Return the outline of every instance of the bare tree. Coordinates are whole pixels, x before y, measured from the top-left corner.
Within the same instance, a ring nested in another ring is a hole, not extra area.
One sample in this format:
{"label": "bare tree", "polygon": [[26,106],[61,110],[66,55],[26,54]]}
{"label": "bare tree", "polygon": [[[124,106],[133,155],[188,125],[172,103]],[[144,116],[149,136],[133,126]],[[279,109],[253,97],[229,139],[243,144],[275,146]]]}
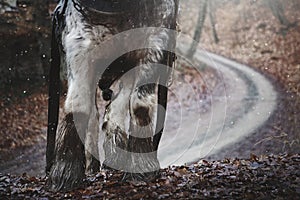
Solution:
{"label": "bare tree", "polygon": [[208,6],[209,10],[208,12],[211,24],[212,32],[213,32],[213,36],[215,43],[218,43],[219,41],[218,35],[216,29],[215,14],[214,16],[215,10],[215,8],[212,3],[215,2],[211,0],[209,1],[208,2]]}
{"label": "bare tree", "polygon": [[279,20],[280,24],[287,27],[291,26],[291,24],[286,17],[284,13],[284,9],[283,6],[279,0],[265,0],[267,4],[267,5],[271,10],[273,15]]}
{"label": "bare tree", "polygon": [[193,38],[193,42],[188,52],[188,56],[191,57],[193,56],[196,51],[198,44],[200,41],[207,13],[209,18],[213,36],[215,43],[217,43],[219,42],[219,38],[216,29],[216,24],[214,12],[215,12],[215,8],[212,4],[216,1],[208,0],[200,0],[199,3],[199,12],[196,26],[195,31]]}
{"label": "bare tree", "polygon": [[202,31],[206,16],[207,10],[207,8],[208,0],[200,0],[199,3],[200,6],[199,11],[196,28],[195,31],[193,39],[194,42],[192,44],[188,52],[188,56],[191,57],[193,57],[194,53],[195,53],[202,34]]}

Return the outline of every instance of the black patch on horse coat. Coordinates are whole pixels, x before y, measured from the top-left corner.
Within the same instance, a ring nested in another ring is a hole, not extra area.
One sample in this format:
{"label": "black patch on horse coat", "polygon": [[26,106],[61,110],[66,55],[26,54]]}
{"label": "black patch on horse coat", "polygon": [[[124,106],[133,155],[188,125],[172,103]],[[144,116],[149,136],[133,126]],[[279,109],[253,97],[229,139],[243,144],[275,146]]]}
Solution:
{"label": "black patch on horse coat", "polygon": [[149,108],[145,107],[139,107],[135,109],[134,108],[134,113],[137,118],[138,122],[139,125],[142,126],[146,126],[150,124],[151,120],[150,116],[149,115]]}
{"label": "black patch on horse coat", "polygon": [[82,5],[83,6],[89,8],[87,9],[92,9],[98,11],[110,13],[115,13],[127,11],[131,10],[134,8],[133,5],[138,6],[138,4],[140,0],[80,0]]}

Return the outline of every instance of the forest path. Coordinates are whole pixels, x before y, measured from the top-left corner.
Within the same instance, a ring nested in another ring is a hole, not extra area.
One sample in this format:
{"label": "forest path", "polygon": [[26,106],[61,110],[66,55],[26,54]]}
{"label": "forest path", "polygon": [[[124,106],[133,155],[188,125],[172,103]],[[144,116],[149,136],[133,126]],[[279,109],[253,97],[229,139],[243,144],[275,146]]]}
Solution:
{"label": "forest path", "polygon": [[[250,67],[211,53],[203,51],[198,49],[194,56],[194,67],[201,66],[202,62],[208,66],[216,69],[222,79],[223,84],[222,88],[223,92],[211,92],[209,99],[210,108],[208,112],[204,113],[199,112],[199,110],[188,107],[183,107],[178,118],[178,113],[172,113],[172,109],[168,114],[166,126],[166,130],[162,138],[158,154],[162,167],[166,167],[170,165],[179,165],[192,162],[220,152],[229,145],[233,145],[239,142],[243,142],[242,140],[264,124],[272,114],[276,108],[277,93],[269,80],[264,76]],[[184,57],[188,57],[181,52],[188,52],[189,45],[183,41],[178,41],[178,52]],[[180,124],[174,136],[174,130],[170,129],[171,124]]]}

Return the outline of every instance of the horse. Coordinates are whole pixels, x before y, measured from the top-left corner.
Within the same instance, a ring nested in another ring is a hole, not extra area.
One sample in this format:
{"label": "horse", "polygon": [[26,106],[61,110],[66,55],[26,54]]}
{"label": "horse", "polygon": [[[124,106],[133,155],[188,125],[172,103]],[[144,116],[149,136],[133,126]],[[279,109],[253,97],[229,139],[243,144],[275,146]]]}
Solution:
{"label": "horse", "polygon": [[[100,170],[99,151],[99,134],[104,134],[103,148],[105,153],[103,167],[123,170],[125,179],[146,180],[156,177],[160,168],[156,153],[162,136],[165,119],[167,103],[168,83],[176,57],[174,51],[177,37],[168,30],[176,30],[176,24],[178,9],[178,0],[60,0],[53,14],[53,20],[51,50],[51,64],[49,78],[48,121],[46,159],[46,171],[48,178],[47,183],[50,189],[56,191],[73,189],[81,185],[86,173],[94,173]],[[67,86],[66,99],[63,107],[65,115],[59,123],[59,104],[61,93],[61,72],[63,68],[66,72]],[[103,124],[100,124],[96,89],[102,90],[102,99],[107,102],[103,119]],[[118,89],[112,89],[118,82]],[[124,35],[119,39],[114,39],[120,35]],[[126,48],[132,45],[136,48]],[[115,53],[120,50],[119,55]]]}

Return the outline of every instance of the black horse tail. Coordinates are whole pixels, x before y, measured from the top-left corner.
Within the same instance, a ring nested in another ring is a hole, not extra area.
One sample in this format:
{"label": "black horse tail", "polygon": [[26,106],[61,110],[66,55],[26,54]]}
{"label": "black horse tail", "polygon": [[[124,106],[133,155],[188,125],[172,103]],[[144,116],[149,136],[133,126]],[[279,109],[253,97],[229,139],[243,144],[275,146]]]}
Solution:
{"label": "black horse tail", "polygon": [[59,45],[57,41],[55,32],[57,23],[55,17],[53,20],[52,32],[51,51],[51,64],[50,68],[48,84],[49,84],[48,89],[48,119],[47,136],[46,159],[46,174],[48,174],[53,163],[54,155],[55,144],[56,132],[58,123],[59,111],[60,88],[60,58]]}
{"label": "black horse tail", "polygon": [[61,89],[60,70],[61,64],[60,49],[60,45],[59,47],[60,42],[58,38],[61,34],[61,32],[65,22],[64,20],[64,16],[67,6],[68,0],[60,0],[54,12],[52,23],[52,27],[51,50],[51,63],[48,81],[49,86],[48,87],[48,119],[47,136],[46,159],[46,174],[48,174],[51,168],[54,161],[54,157],[56,134],[58,124],[59,112],[59,104]]}

